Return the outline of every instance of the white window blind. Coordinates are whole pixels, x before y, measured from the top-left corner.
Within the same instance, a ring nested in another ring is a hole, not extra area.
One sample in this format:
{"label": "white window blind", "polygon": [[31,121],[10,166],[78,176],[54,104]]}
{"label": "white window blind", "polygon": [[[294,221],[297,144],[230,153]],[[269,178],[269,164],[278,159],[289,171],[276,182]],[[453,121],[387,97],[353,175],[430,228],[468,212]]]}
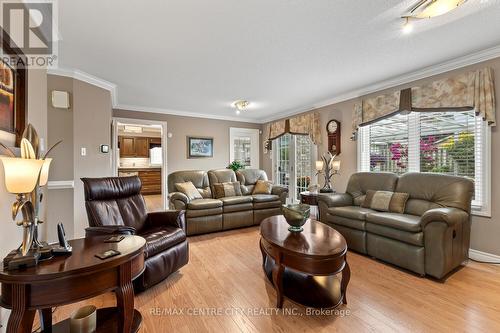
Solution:
{"label": "white window blind", "polygon": [[473,207],[479,211],[489,211],[489,183],[488,126],[480,117],[476,117],[474,111],[461,111],[459,112],[414,112],[409,115],[398,114],[361,128],[359,138],[359,170],[364,171],[387,171],[402,174],[409,171],[439,173],[466,177],[472,179],[475,184],[475,191],[473,201]]}

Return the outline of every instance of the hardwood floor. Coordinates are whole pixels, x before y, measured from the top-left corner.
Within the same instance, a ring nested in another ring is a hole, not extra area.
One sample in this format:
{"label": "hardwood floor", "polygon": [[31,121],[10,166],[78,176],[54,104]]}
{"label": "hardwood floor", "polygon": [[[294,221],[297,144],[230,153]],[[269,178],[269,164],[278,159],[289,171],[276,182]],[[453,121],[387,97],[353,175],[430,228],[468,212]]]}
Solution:
{"label": "hardwood floor", "polygon": [[[136,308],[142,312],[144,319],[141,332],[338,332],[489,332],[500,331],[500,266],[471,263],[459,270],[444,283],[420,277],[355,253],[349,253],[348,258],[351,269],[351,279],[347,290],[348,304],[339,308],[343,315],[306,315],[306,309],[285,299],[284,311],[294,311],[289,315],[274,313],[276,293],[265,277],[261,267],[261,256],[258,244],[260,231],[256,227],[190,238],[190,263],[165,281],[153,288],[136,296]],[[86,301],[59,308],[54,312],[55,322],[68,317],[71,312],[83,304],[93,304],[99,307],[112,305],[116,302],[112,293]],[[223,313],[199,315],[192,314],[196,311],[219,311]],[[268,312],[259,315],[259,311]],[[258,313],[247,313],[252,310]]]}

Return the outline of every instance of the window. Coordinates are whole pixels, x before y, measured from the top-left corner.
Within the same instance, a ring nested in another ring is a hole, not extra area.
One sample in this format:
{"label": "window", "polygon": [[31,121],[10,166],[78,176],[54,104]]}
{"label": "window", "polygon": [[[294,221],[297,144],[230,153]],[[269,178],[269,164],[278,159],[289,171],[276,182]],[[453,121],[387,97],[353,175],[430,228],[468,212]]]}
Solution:
{"label": "window", "polygon": [[466,177],[475,181],[475,191],[472,203],[475,215],[490,215],[489,162],[490,150],[489,141],[490,131],[485,121],[475,115],[475,111],[461,111],[459,112],[413,112],[408,115],[397,114],[374,123],[360,128],[359,132],[358,167],[359,171],[386,171],[401,174],[411,171],[416,172],[432,172]]}

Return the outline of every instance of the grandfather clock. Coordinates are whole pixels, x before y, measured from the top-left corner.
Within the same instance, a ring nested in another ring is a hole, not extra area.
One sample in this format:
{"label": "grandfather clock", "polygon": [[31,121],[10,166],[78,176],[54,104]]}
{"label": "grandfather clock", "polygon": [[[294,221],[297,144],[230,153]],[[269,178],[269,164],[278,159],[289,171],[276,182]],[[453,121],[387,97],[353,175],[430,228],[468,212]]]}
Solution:
{"label": "grandfather clock", "polygon": [[341,123],[338,121],[333,119],[328,122],[326,127],[328,136],[328,151],[333,155],[339,155],[341,152]]}

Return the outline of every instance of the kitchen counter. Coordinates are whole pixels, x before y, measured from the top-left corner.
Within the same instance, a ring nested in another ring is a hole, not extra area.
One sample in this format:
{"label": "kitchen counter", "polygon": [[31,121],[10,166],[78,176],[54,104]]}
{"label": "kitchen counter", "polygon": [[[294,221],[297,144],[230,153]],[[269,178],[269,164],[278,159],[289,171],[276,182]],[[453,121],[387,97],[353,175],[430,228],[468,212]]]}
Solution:
{"label": "kitchen counter", "polygon": [[157,171],[161,170],[161,167],[159,166],[153,166],[149,167],[120,167],[119,166],[118,171],[128,172],[132,171]]}

